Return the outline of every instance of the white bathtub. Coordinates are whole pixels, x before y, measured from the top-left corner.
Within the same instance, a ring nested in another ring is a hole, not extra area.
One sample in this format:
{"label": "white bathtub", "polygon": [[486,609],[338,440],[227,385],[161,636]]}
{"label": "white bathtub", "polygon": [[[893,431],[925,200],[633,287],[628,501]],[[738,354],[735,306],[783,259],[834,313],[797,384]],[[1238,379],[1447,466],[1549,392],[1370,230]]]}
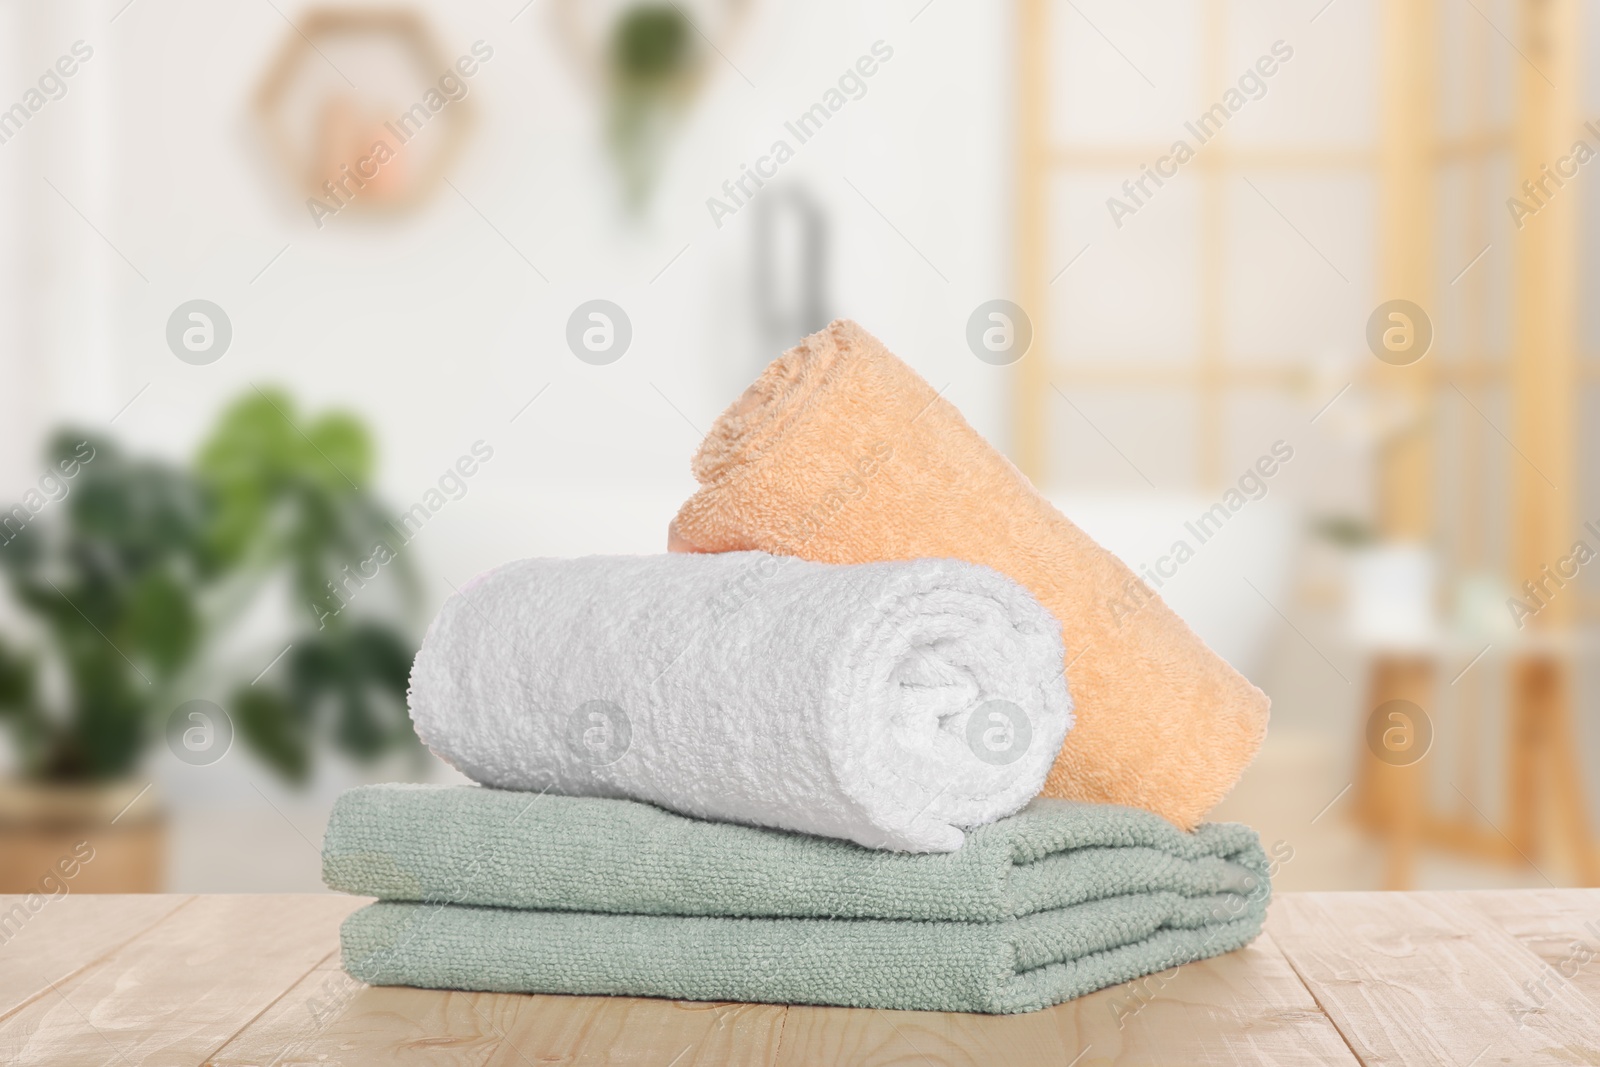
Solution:
{"label": "white bathtub", "polygon": [[[1294,508],[1271,497],[1248,502],[1215,530],[1202,543],[1194,525],[1218,499],[1178,495],[1103,496],[1051,494],[1052,502],[1087,533],[1137,571],[1160,566],[1173,577],[1161,578],[1160,595],[1211,647],[1245,675],[1259,682],[1270,631],[1281,622],[1276,612],[1289,600],[1289,572],[1297,521]],[[1173,555],[1174,543],[1183,540],[1196,554],[1180,566]]]}

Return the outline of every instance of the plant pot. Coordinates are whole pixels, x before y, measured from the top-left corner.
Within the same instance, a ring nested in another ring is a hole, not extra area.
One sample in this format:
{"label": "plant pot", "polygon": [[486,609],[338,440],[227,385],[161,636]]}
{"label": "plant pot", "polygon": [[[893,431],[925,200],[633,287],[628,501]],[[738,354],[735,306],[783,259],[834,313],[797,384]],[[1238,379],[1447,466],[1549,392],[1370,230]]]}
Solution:
{"label": "plant pot", "polygon": [[149,783],[131,779],[103,784],[62,784],[12,780],[0,782],[0,894],[36,894],[53,897],[70,893],[142,893],[163,891],[167,828],[166,814],[152,790],[140,795]]}

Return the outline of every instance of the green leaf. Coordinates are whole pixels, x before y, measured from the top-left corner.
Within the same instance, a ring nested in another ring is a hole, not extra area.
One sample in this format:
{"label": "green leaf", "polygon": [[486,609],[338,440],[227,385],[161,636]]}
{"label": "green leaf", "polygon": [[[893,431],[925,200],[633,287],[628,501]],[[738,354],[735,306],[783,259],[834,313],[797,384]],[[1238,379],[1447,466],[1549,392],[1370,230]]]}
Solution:
{"label": "green leaf", "polygon": [[351,484],[358,488],[370,482],[374,465],[374,450],[370,438],[362,424],[353,416],[346,413],[331,412],[318,419],[307,431],[308,442],[318,458],[331,467],[337,482],[331,486],[336,492],[355,491]]}
{"label": "green leaf", "polygon": [[241,686],[234,694],[231,710],[238,733],[256,755],[290,782],[303,783],[309,776],[311,761],[310,733],[286,697],[275,689]]}
{"label": "green leaf", "polygon": [[658,85],[685,74],[691,66],[693,41],[690,24],[675,4],[640,3],[625,11],[617,21],[611,40],[611,60],[615,74],[625,82]]}
{"label": "green leaf", "polygon": [[189,591],[166,573],[150,572],[138,578],[129,593],[126,612],[118,629],[118,644],[132,655],[141,651],[159,671],[169,676],[177,671],[197,648],[200,637],[199,617]]}
{"label": "green leaf", "polygon": [[74,693],[74,729],[60,741],[55,760],[59,777],[84,777],[101,780],[125,776],[137,765],[150,732],[149,687],[128,669],[124,661],[102,640],[98,647],[88,646],[78,650],[73,658]]}
{"label": "green leaf", "polygon": [[0,642],[0,721],[4,721],[12,733],[20,764],[25,773],[38,774],[46,761],[50,728],[49,720],[37,699],[37,662]]}
{"label": "green leaf", "polygon": [[[252,389],[224,410],[189,468],[125,453],[111,440],[65,428],[49,440],[45,460],[66,489],[44,488],[61,502],[29,516],[19,537],[0,534],[0,575],[10,587],[11,601],[42,625],[52,685],[46,691],[38,663],[0,645],[0,720],[29,771],[60,779],[105,777],[130,772],[169,708],[156,706],[160,684],[183,675],[208,646],[211,632],[245,616],[260,594],[286,580],[296,599],[325,601],[328,583],[372,556],[380,539],[394,547],[383,504],[367,489],[376,469],[375,445],[360,420],[345,411],[304,414],[282,389]],[[236,690],[231,709],[241,742],[292,782],[307,779],[319,744],[365,759],[412,739],[404,698],[412,651],[400,622],[371,619],[392,597],[365,592],[319,630],[315,610],[294,612],[293,651],[271,679]],[[385,562],[377,580],[400,583],[403,605],[416,603],[416,583],[409,558]],[[59,694],[62,707],[46,707],[45,696]]]}
{"label": "green leaf", "polygon": [[37,663],[10,648],[4,641],[0,641],[0,714],[16,711],[33,704]]}
{"label": "green leaf", "polygon": [[205,566],[203,539],[211,505],[202,486],[184,470],[159,461],[128,462],[109,449],[83,468],[68,500],[67,550],[82,552],[94,557],[99,568],[131,572],[182,559],[195,566]]}
{"label": "green leaf", "polygon": [[201,474],[216,481],[224,482],[267,469],[285,470],[294,466],[296,438],[291,421],[296,415],[294,404],[288,396],[278,389],[252,391],[225,409],[200,451],[196,465]]}

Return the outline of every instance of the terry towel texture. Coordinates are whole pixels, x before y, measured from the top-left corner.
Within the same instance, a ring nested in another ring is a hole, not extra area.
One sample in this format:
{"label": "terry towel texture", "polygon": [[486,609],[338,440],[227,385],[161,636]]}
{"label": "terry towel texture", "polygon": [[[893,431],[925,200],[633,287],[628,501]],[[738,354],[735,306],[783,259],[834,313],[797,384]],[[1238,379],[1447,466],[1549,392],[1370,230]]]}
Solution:
{"label": "terry towel texture", "polygon": [[693,460],[701,489],[680,509],[668,538],[675,551],[713,553],[756,549],[838,564],[940,556],[989,565],[1029,588],[1060,621],[1077,720],[1045,785],[1045,795],[1146,808],[1186,828],[1196,825],[1233,786],[1260,746],[1268,716],[1268,698],[1209,649],[1131,570],[1061,515],[924,380],[853,322],[839,320],[783,355],[720,417]]}
{"label": "terry towel texture", "polygon": [[387,784],[356,787],[340,796],[330,817],[323,848],[323,880],[333,889],[390,900],[460,903],[500,907],[665,915],[892,919],[996,922],[1107,897],[1166,890],[1194,897],[1246,889],[1259,849],[1255,832],[1238,824],[1205,824],[1189,835],[1144,810],[1039,799],[1015,815],[970,831],[961,850],[921,856],[867,849],[847,842],[691,818],[627,800],[530,794],[472,786]]}
{"label": "terry towel texture", "polygon": [[1122,981],[1237,948],[1260,932],[1270,891],[1267,862],[1252,830],[1211,824],[1188,836],[1148,812],[1043,799],[1016,815],[973,831],[964,849],[954,854],[907,855],[770,830],[701,822],[626,801],[517,794],[472,787],[379,786],[351,791],[336,805],[324,847],[325,877],[331,887],[388,898],[351,915],[342,929],[344,967],[361,981],[437,988],[620,995],[988,1012],[1032,1011]]}
{"label": "terry towel texture", "polygon": [[754,553],[520,560],[479,577],[446,602],[428,632],[413,668],[409,708],[418,734],[433,751],[476,781],[501,788],[641,800],[697,817],[776,827],[906,851],[950,851],[962,845],[963,831],[1016,811],[1037,793],[1071,720],[1071,701],[1062,677],[1060,630],[1046,609],[1016,583],[986,568],[940,559],[843,567]]}

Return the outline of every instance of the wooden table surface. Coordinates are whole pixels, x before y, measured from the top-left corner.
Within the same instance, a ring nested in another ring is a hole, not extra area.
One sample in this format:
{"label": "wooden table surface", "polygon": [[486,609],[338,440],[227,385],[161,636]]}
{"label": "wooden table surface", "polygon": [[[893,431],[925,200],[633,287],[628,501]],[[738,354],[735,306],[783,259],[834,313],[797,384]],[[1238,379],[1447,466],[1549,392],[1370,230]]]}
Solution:
{"label": "wooden table surface", "polygon": [[362,986],[343,975],[337,955],[337,925],[361,900],[322,895],[72,896],[42,902],[0,896],[0,1063],[51,1065],[471,1064],[476,1065],[624,1064],[681,1067],[710,1064],[1073,1064],[1452,1064],[1600,1064],[1600,889],[1498,892],[1285,894],[1274,902],[1266,934],[1244,950],[1103,991],[1043,1012],[1011,1017],[613,998],[472,994]]}

